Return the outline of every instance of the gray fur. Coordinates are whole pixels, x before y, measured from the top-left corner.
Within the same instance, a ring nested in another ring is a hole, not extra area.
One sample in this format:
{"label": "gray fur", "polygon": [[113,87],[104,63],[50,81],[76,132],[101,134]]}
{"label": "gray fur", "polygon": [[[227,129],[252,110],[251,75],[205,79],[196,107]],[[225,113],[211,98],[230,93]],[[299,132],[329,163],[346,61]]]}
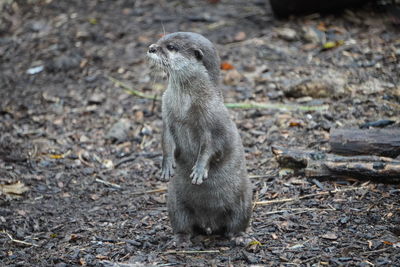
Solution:
{"label": "gray fur", "polygon": [[244,231],[248,225],[251,214],[252,189],[246,170],[243,147],[238,131],[223,103],[222,93],[218,87],[220,61],[217,52],[212,43],[201,35],[194,33],[179,32],[166,35],[155,44],[151,45],[148,54],[151,63],[165,71],[168,75],[168,86],[163,95],[162,102],[163,130],[162,138],[163,156],[161,180],[166,181],[170,180],[168,191],[168,211],[173,229],[176,234],[187,234],[191,235],[196,233],[233,235]]}

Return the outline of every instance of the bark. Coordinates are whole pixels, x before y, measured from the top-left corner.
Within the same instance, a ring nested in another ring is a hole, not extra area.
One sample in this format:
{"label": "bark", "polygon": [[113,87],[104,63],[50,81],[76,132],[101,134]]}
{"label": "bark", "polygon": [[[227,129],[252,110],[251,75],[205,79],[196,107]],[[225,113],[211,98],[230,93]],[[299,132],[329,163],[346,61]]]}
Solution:
{"label": "bark", "polygon": [[400,155],[400,128],[391,128],[389,129],[371,129],[367,130],[355,129],[332,129],[330,133],[330,144],[332,153],[343,155],[375,155],[395,158]]}
{"label": "bark", "polygon": [[292,149],[276,146],[272,146],[272,151],[278,161],[282,167],[286,167],[304,170],[305,175],[310,178],[337,177],[350,177],[360,179],[370,179],[378,182],[393,183],[400,183],[400,161],[388,157],[372,156],[341,156],[327,153],[308,150]]}

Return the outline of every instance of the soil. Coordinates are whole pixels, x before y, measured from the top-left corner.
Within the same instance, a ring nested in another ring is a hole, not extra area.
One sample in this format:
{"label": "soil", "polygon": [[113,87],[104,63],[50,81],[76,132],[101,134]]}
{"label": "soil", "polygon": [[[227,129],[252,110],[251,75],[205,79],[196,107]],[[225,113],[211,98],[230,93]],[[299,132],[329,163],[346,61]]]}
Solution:
{"label": "soil", "polygon": [[[0,260],[3,266],[230,266],[253,265],[282,266],[400,266],[400,185],[347,178],[307,179],[303,174],[280,168],[270,150],[271,144],[328,151],[329,129],[336,127],[358,127],[364,123],[383,119],[396,121],[390,127],[400,127],[400,46],[398,18],[374,5],[333,15],[315,15],[278,20],[274,17],[267,1],[254,0],[210,1],[100,0],[82,1],[4,1],[0,6],[0,171]],[[153,77],[146,61],[147,47],[166,32],[197,31],[216,43],[223,61],[221,83],[227,104],[254,102],[274,104],[273,108],[231,108],[232,117],[237,124],[245,146],[248,170],[253,183],[255,201],[293,199],[255,206],[251,225],[253,242],[241,246],[221,237],[202,237],[183,250],[168,246],[173,236],[166,211],[166,185],[158,181],[162,156],[160,144],[161,118],[159,101],[130,95],[108,78],[113,77],[142,93],[160,95],[165,87],[164,79]],[[314,107],[315,110],[303,110],[299,106]]]}

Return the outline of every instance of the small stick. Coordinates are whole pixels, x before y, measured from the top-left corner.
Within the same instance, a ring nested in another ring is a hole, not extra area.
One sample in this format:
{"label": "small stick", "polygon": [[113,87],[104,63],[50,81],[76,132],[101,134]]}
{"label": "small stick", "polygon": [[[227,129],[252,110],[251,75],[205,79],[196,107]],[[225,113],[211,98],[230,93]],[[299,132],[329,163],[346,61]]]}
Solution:
{"label": "small stick", "polygon": [[296,110],[307,111],[311,111],[326,110],[330,107],[328,105],[312,106],[297,105],[283,104],[266,103],[248,102],[245,102],[241,103],[225,103],[226,108],[231,108],[252,109],[276,109],[286,111]]}
{"label": "small stick", "polygon": [[121,160],[114,165],[114,168],[118,168],[121,165],[128,162],[136,160],[137,156],[138,155],[132,155],[134,156],[127,157]]}
{"label": "small stick", "polygon": [[78,154],[78,159],[85,165],[89,167],[93,167],[92,168],[94,167],[93,164],[92,164],[88,162],[84,159],[83,158],[82,152],[81,150]]}
{"label": "small stick", "polygon": [[391,248],[393,247],[388,247],[386,248],[381,249],[370,251],[362,252],[359,254],[364,255],[368,255],[370,254],[383,252],[390,249]]}
{"label": "small stick", "polygon": [[312,197],[316,196],[329,195],[334,193],[350,191],[357,190],[365,189],[366,187],[362,186],[364,187],[353,187],[342,189],[337,189],[330,191],[326,191],[310,194],[305,195],[293,198],[278,199],[274,200],[264,201],[255,202],[255,205],[268,205],[278,203],[288,202],[293,201],[297,201],[303,199]]}
{"label": "small stick", "polygon": [[248,176],[249,179],[253,179],[266,178],[270,178],[275,176],[271,174],[272,175],[252,175]]}
{"label": "small stick", "polygon": [[126,92],[129,94],[137,96],[143,98],[152,100],[157,101],[157,95],[148,95],[139,91],[135,90],[124,83],[110,76],[107,76],[107,77],[110,81],[114,82],[116,86],[121,87]]}
{"label": "small stick", "polygon": [[183,251],[169,250],[171,251],[162,252],[162,254],[198,254],[215,253],[220,253],[220,251],[218,250],[210,250],[198,251],[194,250],[188,251]]}
{"label": "small stick", "polygon": [[290,209],[287,209],[277,210],[264,213],[269,215],[272,214],[282,213],[284,212],[297,211],[303,213],[303,212],[312,211],[336,211],[336,209],[328,209],[310,208],[294,208]]}
{"label": "small stick", "polygon": [[16,243],[25,245],[39,247],[39,245],[31,243],[28,242],[15,239],[7,232],[4,230],[3,230],[0,232],[6,234],[11,241]]}
{"label": "small stick", "polygon": [[131,193],[131,195],[138,195],[147,194],[154,193],[163,192],[167,191],[167,188],[159,188],[157,189],[150,190],[146,191],[142,191],[136,192]]}
{"label": "small stick", "polygon": [[110,182],[97,178],[96,177],[95,181],[109,186],[120,189],[121,187],[120,185]]}

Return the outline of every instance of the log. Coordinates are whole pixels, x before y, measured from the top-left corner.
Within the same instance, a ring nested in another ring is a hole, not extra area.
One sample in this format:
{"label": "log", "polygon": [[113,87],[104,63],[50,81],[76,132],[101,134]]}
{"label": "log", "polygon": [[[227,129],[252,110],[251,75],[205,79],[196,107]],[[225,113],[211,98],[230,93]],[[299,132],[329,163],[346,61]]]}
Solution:
{"label": "log", "polygon": [[310,178],[330,178],[334,177],[341,178],[348,177],[366,180],[372,180],[385,183],[400,183],[400,160],[396,160],[388,157],[372,156],[342,156],[328,153],[309,150],[291,149],[278,146],[272,146],[271,148],[274,155],[277,160],[282,167],[286,167],[303,170],[305,175]]}
{"label": "log", "polygon": [[346,155],[375,155],[394,158],[398,157],[400,154],[400,128],[390,128],[386,129],[332,129],[330,133],[330,138],[329,142],[331,147],[331,152],[335,154]]}
{"label": "log", "polygon": [[295,15],[308,14],[318,12],[329,13],[336,12],[342,9],[350,7],[356,7],[362,5],[372,0],[336,0],[332,1],[314,0],[270,0],[270,4],[272,9],[276,16],[281,17],[286,17],[290,15]]}

